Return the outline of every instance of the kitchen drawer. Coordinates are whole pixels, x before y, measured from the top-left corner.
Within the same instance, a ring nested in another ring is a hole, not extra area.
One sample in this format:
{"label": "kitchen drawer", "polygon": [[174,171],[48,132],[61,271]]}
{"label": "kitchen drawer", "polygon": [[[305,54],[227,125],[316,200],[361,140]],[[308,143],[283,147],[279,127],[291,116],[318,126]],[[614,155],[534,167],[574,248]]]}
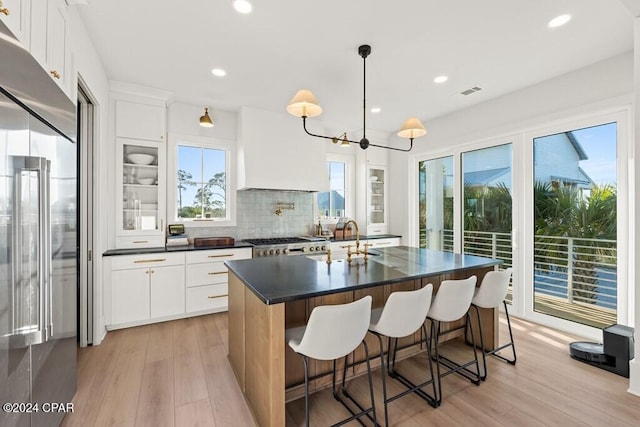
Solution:
{"label": "kitchen drawer", "polygon": [[251,258],[252,250],[251,248],[238,248],[236,249],[225,249],[207,250],[191,251],[186,254],[186,264],[213,262],[220,261],[220,262],[237,259],[247,259]]}
{"label": "kitchen drawer", "polygon": [[186,287],[208,285],[222,283],[227,283],[228,279],[228,271],[223,262],[209,262],[211,263],[190,264],[186,271]]}
{"label": "kitchen drawer", "polygon": [[112,270],[119,270],[137,268],[145,268],[159,266],[184,265],[185,261],[184,253],[152,253],[148,254],[119,256],[113,256],[111,262]]}
{"label": "kitchen drawer", "polygon": [[120,249],[143,248],[161,247],[165,247],[165,239],[164,234],[159,234],[157,235],[135,236],[120,236],[116,237],[116,248]]}
{"label": "kitchen drawer", "polygon": [[225,308],[228,308],[227,283],[221,284],[194,287],[186,288],[186,312],[192,312]]}
{"label": "kitchen drawer", "polygon": [[399,246],[400,244],[400,238],[389,238],[387,239],[370,239],[368,240],[368,244],[370,244],[369,248],[372,249],[383,247]]}

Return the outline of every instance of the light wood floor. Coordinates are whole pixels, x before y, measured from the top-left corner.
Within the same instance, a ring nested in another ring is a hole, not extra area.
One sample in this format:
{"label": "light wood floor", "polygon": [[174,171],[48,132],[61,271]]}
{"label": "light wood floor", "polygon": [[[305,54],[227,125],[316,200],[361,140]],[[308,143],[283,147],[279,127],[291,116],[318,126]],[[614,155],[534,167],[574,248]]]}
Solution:
{"label": "light wood floor", "polygon": [[[78,391],[74,400],[75,412],[64,419],[63,426],[236,426],[247,427],[255,425],[238,387],[226,357],[227,314],[217,314],[110,332],[101,345],[79,350]],[[577,338],[540,326],[519,320],[512,320],[519,360],[515,367],[491,357],[488,363],[489,378],[478,387],[452,374],[443,380],[444,403],[436,410],[412,394],[390,404],[390,419],[393,426],[609,426],[640,426],[640,397],[626,393],[629,380],[573,360],[568,356],[568,344]],[[324,391],[311,396],[312,425],[325,426],[345,416],[346,412],[332,397],[330,392]],[[303,399],[287,404],[287,427],[304,425]],[[400,371],[411,377],[421,374],[427,360],[418,357],[400,364]],[[365,403],[369,392],[364,378],[358,378],[349,385],[350,392]],[[380,370],[374,372],[374,383],[380,422],[382,419]],[[389,381],[391,393],[402,389],[393,381]],[[452,352],[461,351],[464,347],[453,344],[448,350]]]}

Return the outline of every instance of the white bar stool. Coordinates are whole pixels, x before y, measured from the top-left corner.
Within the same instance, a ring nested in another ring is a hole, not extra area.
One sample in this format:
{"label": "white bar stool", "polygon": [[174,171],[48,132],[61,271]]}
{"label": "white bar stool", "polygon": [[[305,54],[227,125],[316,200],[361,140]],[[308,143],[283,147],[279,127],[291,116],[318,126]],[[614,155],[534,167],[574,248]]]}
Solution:
{"label": "white bar stool", "polygon": [[[475,294],[472,300],[472,305],[475,309],[480,331],[480,340],[481,344],[484,374],[481,376],[481,380],[486,380],[487,374],[486,355],[492,355],[500,359],[513,365],[516,363],[516,353],[510,321],[507,305],[505,298],[507,294],[512,271],[512,267],[504,270],[487,272],[484,277],[479,288],[475,289]],[[504,304],[505,313],[509,331],[510,342],[491,350],[486,350],[484,343],[481,318],[479,309],[484,308],[488,309],[493,308],[497,309],[501,303]],[[499,354],[497,352],[508,347],[512,348],[513,358],[510,359]]]}
{"label": "white bar stool", "polygon": [[[412,291],[400,291],[391,293],[383,308],[374,309],[371,314],[371,322],[368,330],[378,337],[380,352],[381,368],[385,415],[385,425],[389,425],[387,404],[401,397],[413,392],[427,401],[431,406],[436,407],[436,389],[431,361],[430,344],[425,324],[426,318],[431,304],[433,288],[431,283],[418,290]],[[422,328],[431,376],[429,380],[417,385],[410,381],[395,370],[395,359],[398,339],[412,334]],[[390,376],[397,379],[409,389],[391,397],[387,397],[384,353],[382,336],[388,337],[387,368]],[[429,384],[433,385],[433,396],[421,389]],[[391,359],[391,343],[392,337],[395,341],[393,359]]]}
{"label": "white bar stool", "polygon": [[[306,326],[286,330],[286,336],[289,346],[303,358],[305,374],[305,411],[306,425],[309,426],[309,380],[308,359],[327,360],[333,360],[332,389],[334,397],[353,415],[333,425],[342,425],[354,420],[366,415],[377,425],[370,364],[367,345],[364,339],[368,329],[370,318],[372,296],[365,296],[359,300],[345,304],[318,306],[313,309]],[[364,344],[371,400],[371,408],[365,409],[347,393],[345,384],[348,356],[362,343]],[[340,396],[336,387],[336,359],[345,358],[341,389],[342,393],[354,403],[361,412],[356,413]]]}
{"label": "white bar stool", "polygon": [[[438,389],[437,406],[441,404],[443,396],[441,378],[455,372],[468,379],[476,385],[480,385],[480,376],[478,359],[469,310],[474,293],[477,277],[474,275],[466,279],[460,280],[443,280],[436,293],[427,317],[431,320],[431,340],[435,340],[435,357],[438,381]],[[439,354],[439,338],[443,335],[462,329],[466,329],[468,325],[471,333],[474,360],[459,364]],[[441,332],[441,322],[451,322],[459,320],[466,316],[465,324],[450,330]],[[440,365],[441,363],[449,369],[441,373]],[[475,364],[475,372],[468,368]]]}

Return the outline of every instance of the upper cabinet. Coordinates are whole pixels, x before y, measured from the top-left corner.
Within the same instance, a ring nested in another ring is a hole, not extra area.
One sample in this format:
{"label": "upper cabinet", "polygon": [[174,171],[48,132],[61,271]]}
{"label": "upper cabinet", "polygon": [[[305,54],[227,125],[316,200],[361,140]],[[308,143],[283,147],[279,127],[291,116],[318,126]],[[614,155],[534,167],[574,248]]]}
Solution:
{"label": "upper cabinet", "polygon": [[115,232],[115,248],[160,247],[165,245],[166,189],[166,105],[168,101],[152,90],[149,96],[141,96],[145,88],[133,87],[125,87],[130,92],[124,92],[119,84],[113,83],[114,88],[120,89],[112,92],[111,110],[115,152]]}
{"label": "upper cabinet", "polygon": [[386,234],[388,231],[388,222],[387,218],[388,214],[387,203],[388,194],[387,171],[387,167],[382,165],[369,165],[367,174],[368,184],[367,196],[368,204],[367,208],[368,210],[367,234]]}
{"label": "upper cabinet", "polygon": [[134,102],[130,102],[119,99],[116,103],[116,137],[132,138],[150,141],[164,142],[166,138],[166,106],[162,105],[143,104]]}
{"label": "upper cabinet", "polygon": [[64,0],[41,0],[32,2],[30,14],[30,52],[61,89],[75,102],[75,90],[76,80],[73,74],[71,55],[69,47],[68,8]]}
{"label": "upper cabinet", "polygon": [[23,45],[28,46],[29,44],[29,9],[31,4],[31,0],[0,0],[0,19]]}

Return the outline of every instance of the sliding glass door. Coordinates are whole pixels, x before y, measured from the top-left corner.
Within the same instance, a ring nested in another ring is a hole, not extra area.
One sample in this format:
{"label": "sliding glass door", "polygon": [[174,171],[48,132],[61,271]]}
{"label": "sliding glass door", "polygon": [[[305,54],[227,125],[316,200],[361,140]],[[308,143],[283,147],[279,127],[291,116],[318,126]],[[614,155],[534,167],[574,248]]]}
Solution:
{"label": "sliding glass door", "polygon": [[454,187],[453,156],[438,158],[418,162],[419,198],[419,239],[420,247],[450,252],[454,250],[454,236],[453,232],[454,224]]}
{"label": "sliding glass door", "polygon": [[[463,184],[462,193],[462,249],[463,253],[499,259],[503,261],[501,268],[513,267],[512,249],[512,143],[500,145],[461,153],[462,163]],[[507,297],[510,302],[512,296],[511,290]]]}
{"label": "sliding glass door", "polygon": [[533,140],[534,162],[534,222],[533,253],[534,261],[533,308],[535,312],[598,328],[602,328],[617,322],[618,282],[617,189],[617,123],[608,123],[587,128],[568,130],[564,132],[538,137]]}

